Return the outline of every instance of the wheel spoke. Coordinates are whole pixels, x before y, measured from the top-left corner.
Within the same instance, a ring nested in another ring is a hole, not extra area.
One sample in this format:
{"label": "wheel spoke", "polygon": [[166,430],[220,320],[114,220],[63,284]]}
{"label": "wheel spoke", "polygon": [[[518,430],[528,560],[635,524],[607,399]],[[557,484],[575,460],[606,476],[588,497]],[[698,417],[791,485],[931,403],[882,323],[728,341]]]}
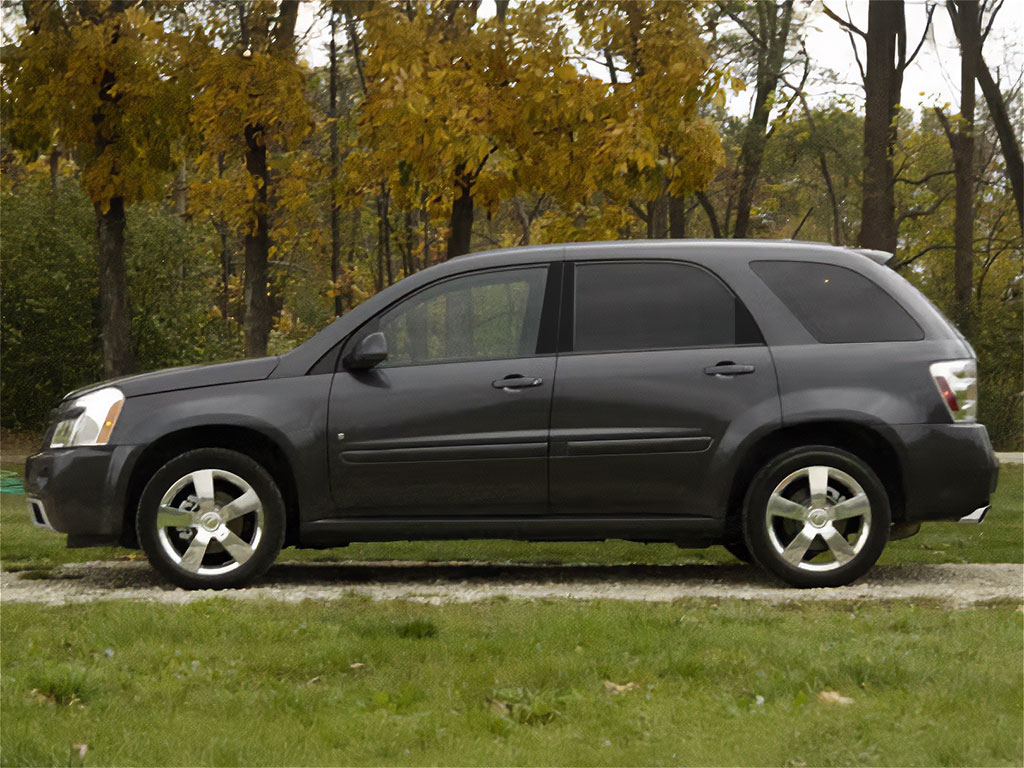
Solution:
{"label": "wheel spoke", "polygon": [[180,561],[181,568],[193,572],[197,572],[201,566],[210,540],[210,535],[204,530],[200,529],[196,534]]}
{"label": "wheel spoke", "polygon": [[191,512],[187,512],[178,508],[167,505],[161,505],[157,515],[157,527],[162,528],[174,527],[177,528],[186,528],[191,527],[194,523],[194,518]]}
{"label": "wheel spoke", "polygon": [[806,520],[808,511],[805,506],[787,499],[778,493],[773,493],[770,497],[767,506],[767,511],[770,516],[786,518],[801,521]]}
{"label": "wheel spoke", "polygon": [[214,479],[213,470],[209,469],[203,469],[191,473],[191,477],[199,503],[199,510],[204,513],[213,509],[215,505],[214,500]]}
{"label": "wheel spoke", "polygon": [[823,508],[827,502],[827,496],[829,473],[829,468],[824,466],[812,466],[808,468],[809,487],[811,499],[811,506],[817,508]]}
{"label": "wheel spoke", "polygon": [[870,512],[870,503],[865,493],[859,493],[854,496],[836,505],[831,511],[831,520],[840,520],[862,516]]}
{"label": "wheel spoke", "polygon": [[786,561],[795,566],[800,564],[815,536],[814,529],[809,526],[805,526],[794,538],[783,551],[781,555]]}
{"label": "wheel spoke", "polygon": [[837,562],[844,564],[850,561],[855,555],[854,550],[846,539],[830,524],[821,529],[822,535]]}
{"label": "wheel spoke", "polygon": [[253,489],[249,488],[246,492],[221,508],[220,513],[222,520],[226,522],[234,519],[238,517],[252,512],[259,508],[260,504],[259,497]]}
{"label": "wheel spoke", "polygon": [[243,565],[253,554],[254,550],[233,532],[226,528],[222,528],[220,532],[217,534],[217,538],[220,543],[236,562]]}

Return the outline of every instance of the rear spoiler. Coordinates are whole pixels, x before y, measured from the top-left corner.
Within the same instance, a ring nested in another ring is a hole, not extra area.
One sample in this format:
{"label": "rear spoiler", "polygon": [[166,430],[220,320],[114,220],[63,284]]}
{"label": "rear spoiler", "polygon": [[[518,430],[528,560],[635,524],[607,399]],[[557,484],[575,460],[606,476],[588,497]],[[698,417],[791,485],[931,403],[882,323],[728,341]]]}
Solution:
{"label": "rear spoiler", "polygon": [[867,257],[879,264],[884,266],[895,257],[893,253],[878,250],[855,248],[854,251]]}

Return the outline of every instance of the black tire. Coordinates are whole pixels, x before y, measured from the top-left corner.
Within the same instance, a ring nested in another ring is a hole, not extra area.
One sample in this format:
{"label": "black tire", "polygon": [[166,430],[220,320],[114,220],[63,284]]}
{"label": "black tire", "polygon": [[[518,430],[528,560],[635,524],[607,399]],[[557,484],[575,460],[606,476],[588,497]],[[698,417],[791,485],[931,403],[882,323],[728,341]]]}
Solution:
{"label": "black tire", "polygon": [[743,538],[727,542],[723,544],[724,548],[737,559],[746,564],[752,564],[754,560]]}
{"label": "black tire", "polygon": [[[754,478],[745,497],[742,523],[745,543],[755,562],[788,584],[799,588],[836,587],[847,585],[866,573],[875,563],[886,545],[891,521],[891,510],[887,491],[870,466],[856,455],[834,447],[816,445],[792,449],[774,458]],[[822,478],[827,489],[827,494],[821,494]],[[815,497],[812,487],[819,489]]]}
{"label": "black tire", "polygon": [[[201,448],[186,452],[170,460],[154,473],[142,493],[136,519],[139,542],[155,570],[172,582],[186,589],[224,589],[245,586],[264,573],[274,561],[283,544],[286,526],[286,508],[279,488],[267,470],[248,455],[222,448]],[[227,520],[220,518],[236,513],[229,508],[232,500],[242,502],[235,509],[254,509]],[[167,525],[168,521],[181,519],[182,526]],[[201,486],[213,489],[203,493]],[[160,514],[162,501],[167,503]]]}

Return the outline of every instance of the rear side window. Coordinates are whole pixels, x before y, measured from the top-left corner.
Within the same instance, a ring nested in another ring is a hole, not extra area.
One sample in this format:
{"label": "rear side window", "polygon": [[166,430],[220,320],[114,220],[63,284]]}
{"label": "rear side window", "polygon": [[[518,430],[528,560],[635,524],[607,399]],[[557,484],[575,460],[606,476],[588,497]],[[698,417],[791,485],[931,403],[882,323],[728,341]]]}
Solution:
{"label": "rear side window", "polygon": [[847,268],[819,263],[799,261],[751,261],[751,267],[819,343],[829,343],[916,341],[924,338],[924,332],[911,316],[888,294],[868,278]]}
{"label": "rear side window", "polygon": [[699,268],[677,262],[579,262],[575,266],[575,306],[573,350],[577,352],[629,351],[691,347],[717,347],[762,342],[760,334],[745,308],[719,279]]}

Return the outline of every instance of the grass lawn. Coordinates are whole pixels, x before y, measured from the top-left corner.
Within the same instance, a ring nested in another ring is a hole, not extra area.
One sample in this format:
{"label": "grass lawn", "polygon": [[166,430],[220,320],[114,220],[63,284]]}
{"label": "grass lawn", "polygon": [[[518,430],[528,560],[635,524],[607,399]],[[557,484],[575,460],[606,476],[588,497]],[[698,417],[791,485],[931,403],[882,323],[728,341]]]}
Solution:
{"label": "grass lawn", "polygon": [[[995,604],[956,611],[926,604],[886,603],[795,604],[781,607],[735,601],[658,604],[499,601],[441,607],[353,598],[331,603],[239,603],[220,599],[182,606],[109,602],[53,608],[31,605],[3,605],[2,765],[65,765],[72,742],[88,744],[87,765],[310,765],[314,764],[645,765],[1022,765],[1022,615],[1015,604]],[[852,702],[829,703],[830,691]]]}
{"label": "grass lawn", "polygon": [[[332,550],[283,550],[278,561],[314,561],[333,562],[349,560],[482,561],[494,562],[619,564],[624,563],[675,564],[693,563],[700,564],[735,563],[735,559],[719,546],[701,550],[682,550],[670,544],[645,545],[618,540],[602,542],[536,543],[487,540],[461,541],[362,543]],[[890,543],[882,556],[880,563],[1024,562],[1024,516],[1022,510],[1024,468],[1019,465],[1003,467],[993,506],[983,525],[972,526],[949,523],[926,523],[916,537]],[[6,570],[47,570],[61,563],[140,556],[136,551],[115,548],[65,549],[64,537],[33,527],[29,520],[22,495],[0,493],[0,560]],[[16,465],[5,465],[4,469],[18,469]]]}

